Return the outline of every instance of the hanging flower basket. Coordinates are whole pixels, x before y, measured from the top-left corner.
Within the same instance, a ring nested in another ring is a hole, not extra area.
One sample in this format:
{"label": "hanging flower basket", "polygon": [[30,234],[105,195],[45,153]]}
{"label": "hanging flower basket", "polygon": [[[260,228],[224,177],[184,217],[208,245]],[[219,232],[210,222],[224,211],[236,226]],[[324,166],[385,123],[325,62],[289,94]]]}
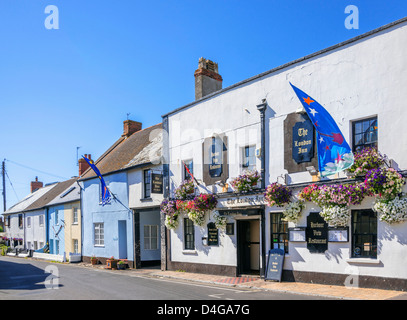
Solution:
{"label": "hanging flower basket", "polygon": [[170,229],[174,229],[177,228],[179,222],[178,219],[179,212],[177,209],[177,202],[173,200],[170,200],[164,199],[160,205],[160,209],[161,213],[165,215],[165,223],[166,227]]}
{"label": "hanging flower basket", "polygon": [[362,202],[368,192],[363,183],[357,184],[344,184],[324,185],[319,188],[312,198],[313,201],[321,207],[342,206],[358,205]]}
{"label": "hanging flower basket", "polygon": [[210,211],[216,208],[216,206],[218,202],[216,198],[213,194],[202,194],[200,195],[195,197],[193,201],[194,203],[194,207],[196,210],[205,211],[209,210]]}
{"label": "hanging flower basket", "polygon": [[205,211],[198,210],[194,209],[190,209],[187,211],[188,217],[191,221],[192,220],[193,223],[198,226],[203,226],[205,221]]}
{"label": "hanging flower basket", "polygon": [[301,201],[296,201],[288,203],[283,212],[283,220],[285,221],[292,222],[296,223],[299,219],[301,216],[302,211],[304,208],[304,202],[300,200]]}
{"label": "hanging flower basket", "polygon": [[387,200],[377,200],[372,209],[380,215],[380,220],[386,222],[390,224],[395,223],[399,223],[407,220],[407,198],[399,198],[398,195],[395,199],[386,201]]}
{"label": "hanging flower basket", "polygon": [[391,168],[380,168],[369,171],[366,175],[365,181],[364,182],[367,189],[369,191],[377,197],[384,200],[391,200],[398,196],[402,191],[405,182],[403,177],[395,170]]}
{"label": "hanging flower basket", "polygon": [[194,183],[192,179],[189,179],[189,180],[182,181],[184,182],[175,190],[175,196],[177,199],[184,200],[190,197],[195,191]]}
{"label": "hanging flower basket", "polygon": [[340,227],[347,226],[349,225],[351,216],[349,208],[346,206],[327,206],[322,208],[322,210],[320,214],[329,225],[335,227]]}
{"label": "hanging flower basket", "polygon": [[220,212],[215,212],[213,216],[215,222],[214,222],[217,229],[224,230],[226,229],[227,222],[227,218],[226,216],[222,216],[218,213]]}
{"label": "hanging flower basket", "polygon": [[311,202],[315,202],[315,200],[317,197],[319,193],[320,188],[316,184],[312,184],[308,186],[303,188],[298,195],[298,198],[301,200]]}
{"label": "hanging flower basket", "polygon": [[244,173],[231,181],[231,185],[234,189],[237,192],[241,193],[245,193],[253,191],[257,186],[258,183],[261,179],[260,174],[256,171],[245,171]]}
{"label": "hanging flower basket", "polygon": [[268,186],[264,195],[267,203],[269,207],[276,206],[283,206],[289,202],[292,194],[291,190],[286,186],[278,183],[276,182]]}

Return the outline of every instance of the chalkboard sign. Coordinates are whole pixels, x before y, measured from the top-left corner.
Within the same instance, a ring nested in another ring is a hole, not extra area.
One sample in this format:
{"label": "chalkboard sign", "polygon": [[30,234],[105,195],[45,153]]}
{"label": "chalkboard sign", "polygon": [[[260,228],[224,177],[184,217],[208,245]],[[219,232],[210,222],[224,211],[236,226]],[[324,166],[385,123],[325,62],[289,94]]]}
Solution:
{"label": "chalkboard sign", "polygon": [[306,232],[307,242],[307,246],[308,250],[312,253],[324,253],[328,248],[328,225],[324,219],[323,219],[318,212],[311,212],[307,218],[307,228]]}
{"label": "chalkboard sign", "polygon": [[218,229],[216,227],[215,223],[211,222],[207,224],[208,234],[208,245],[218,245],[219,239],[218,233]]}
{"label": "chalkboard sign", "polygon": [[273,280],[281,282],[282,271],[283,269],[284,257],[285,253],[283,249],[279,249],[275,249],[269,250],[269,252],[267,264],[267,268],[265,276],[265,280]]}
{"label": "chalkboard sign", "polygon": [[297,122],[293,127],[293,135],[292,156],[296,163],[310,162],[314,155],[314,126],[310,120],[307,120],[303,122]]}

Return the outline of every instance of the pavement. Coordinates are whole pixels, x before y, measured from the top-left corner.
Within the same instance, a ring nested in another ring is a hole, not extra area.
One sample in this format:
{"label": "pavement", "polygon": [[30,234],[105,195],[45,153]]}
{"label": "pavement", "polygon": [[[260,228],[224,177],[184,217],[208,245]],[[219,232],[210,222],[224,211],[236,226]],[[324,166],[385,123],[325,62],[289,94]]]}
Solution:
{"label": "pavement", "polygon": [[159,267],[135,269],[129,268],[125,270],[112,270],[106,269],[104,265],[98,265],[94,266],[83,262],[74,264],[82,267],[104,269],[109,272],[115,272],[124,274],[164,278],[187,281],[229,286],[240,288],[248,288],[262,290],[267,290],[309,295],[350,300],[407,300],[407,293],[400,291],[340,286],[315,284],[310,283],[266,281],[257,277],[250,276],[236,277],[230,277],[187,272],[181,271],[162,271]]}

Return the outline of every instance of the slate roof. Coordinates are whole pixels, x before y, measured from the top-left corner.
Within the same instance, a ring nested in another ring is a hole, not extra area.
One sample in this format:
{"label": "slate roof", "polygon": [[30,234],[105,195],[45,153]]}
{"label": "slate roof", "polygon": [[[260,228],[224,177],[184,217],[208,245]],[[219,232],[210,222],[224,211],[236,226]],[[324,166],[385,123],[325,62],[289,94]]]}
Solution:
{"label": "slate roof", "polygon": [[75,182],[78,178],[76,177],[65,181],[56,183],[53,188],[52,188],[29,206],[24,210],[25,212],[30,211],[37,210],[45,207],[53,200],[63,192]]}
{"label": "slate roof", "polygon": [[57,183],[54,184],[45,186],[28,195],[23,199],[11,207],[3,213],[3,215],[12,214],[21,212],[25,211],[25,210],[39,199],[42,197],[55,187],[56,187]]}
{"label": "slate roof", "polygon": [[[162,124],[160,123],[133,133],[130,137],[120,137],[95,163],[102,175],[132,168],[138,166],[151,163],[161,159],[162,141]],[[87,169],[79,180],[85,180],[97,177],[93,170],[90,168]]]}
{"label": "slate roof", "polygon": [[[67,203],[77,201],[79,201],[81,196],[80,193],[80,187],[77,183],[78,178],[77,178],[66,181],[62,186],[62,183],[59,189],[61,189],[65,187],[65,189],[60,192],[56,197],[47,204],[47,206],[49,206]],[[68,182],[71,182],[70,185]],[[66,187],[64,186],[69,185]]]}

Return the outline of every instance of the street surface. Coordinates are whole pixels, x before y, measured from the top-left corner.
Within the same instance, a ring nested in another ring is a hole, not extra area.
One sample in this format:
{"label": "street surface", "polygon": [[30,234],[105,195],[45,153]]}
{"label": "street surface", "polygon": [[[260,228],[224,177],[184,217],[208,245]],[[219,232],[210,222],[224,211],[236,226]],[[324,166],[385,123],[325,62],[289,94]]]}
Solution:
{"label": "street surface", "polygon": [[127,271],[119,272],[114,272],[107,270],[88,268],[71,264],[70,265],[20,258],[0,256],[0,300],[162,300],[159,305],[165,306],[165,301],[196,300],[250,301],[257,300],[323,300],[321,296],[303,295],[268,291],[192,282],[174,279],[158,278]]}

